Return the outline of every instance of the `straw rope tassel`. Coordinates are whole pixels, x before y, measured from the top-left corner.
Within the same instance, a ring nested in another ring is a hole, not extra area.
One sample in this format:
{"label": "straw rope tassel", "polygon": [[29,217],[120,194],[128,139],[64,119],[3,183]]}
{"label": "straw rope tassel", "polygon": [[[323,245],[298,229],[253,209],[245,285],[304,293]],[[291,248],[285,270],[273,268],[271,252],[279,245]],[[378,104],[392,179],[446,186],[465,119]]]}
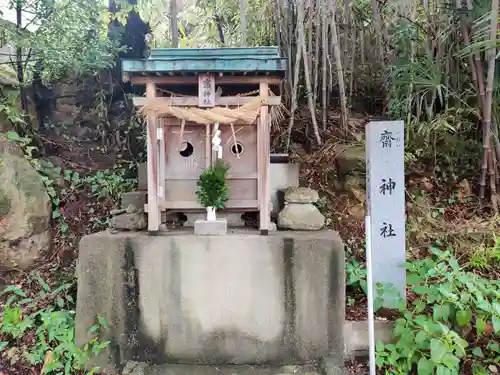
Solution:
{"label": "straw rope tassel", "polygon": [[180,141],[179,150],[182,150],[183,139],[185,123],[186,121],[183,119],[181,123],[180,136]]}
{"label": "straw rope tassel", "polygon": [[235,132],[234,125],[233,123],[230,124],[231,128],[233,141],[236,152],[237,159],[240,159],[240,154],[238,150],[236,136]]}
{"label": "straw rope tassel", "polygon": [[[231,127],[233,142],[235,148],[236,154],[237,159],[240,159],[240,154],[238,150],[236,136],[234,127],[234,123],[231,123],[230,125]],[[240,107],[238,102],[238,108]],[[226,108],[228,108],[229,109],[227,105]]]}

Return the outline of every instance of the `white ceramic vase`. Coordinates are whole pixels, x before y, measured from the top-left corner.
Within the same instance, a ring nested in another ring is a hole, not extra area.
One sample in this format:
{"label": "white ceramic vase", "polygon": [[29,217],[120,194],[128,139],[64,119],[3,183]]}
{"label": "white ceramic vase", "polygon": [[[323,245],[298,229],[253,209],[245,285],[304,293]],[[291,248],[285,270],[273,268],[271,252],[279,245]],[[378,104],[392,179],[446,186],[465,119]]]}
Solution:
{"label": "white ceramic vase", "polygon": [[216,208],[211,206],[207,207],[206,206],[207,217],[207,221],[215,221],[216,219]]}

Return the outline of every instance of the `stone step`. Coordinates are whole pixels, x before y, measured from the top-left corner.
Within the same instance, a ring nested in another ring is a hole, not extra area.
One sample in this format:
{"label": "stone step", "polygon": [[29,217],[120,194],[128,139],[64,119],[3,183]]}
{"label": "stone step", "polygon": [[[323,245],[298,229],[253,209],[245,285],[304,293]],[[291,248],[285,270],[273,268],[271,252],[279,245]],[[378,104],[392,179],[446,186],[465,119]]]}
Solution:
{"label": "stone step", "polygon": [[122,375],[320,375],[322,372],[316,364],[303,365],[299,366],[294,365],[286,366],[260,366],[238,365],[222,365],[218,366],[177,364],[149,365],[145,363],[133,362],[128,362],[123,370]]}

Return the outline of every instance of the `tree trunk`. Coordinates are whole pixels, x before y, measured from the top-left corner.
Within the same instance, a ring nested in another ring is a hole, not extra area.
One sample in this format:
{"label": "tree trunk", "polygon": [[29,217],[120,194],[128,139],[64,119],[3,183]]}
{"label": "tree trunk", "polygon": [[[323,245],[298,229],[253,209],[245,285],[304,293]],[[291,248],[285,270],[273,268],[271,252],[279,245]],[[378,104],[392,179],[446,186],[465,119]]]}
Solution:
{"label": "tree trunk", "polygon": [[[21,109],[24,115],[28,115],[28,102],[24,79],[23,51],[22,47],[18,46],[16,49],[16,64],[17,78],[19,86],[20,96],[20,101]],[[16,30],[19,38],[23,30],[22,29],[22,1],[18,0],[16,3]]]}

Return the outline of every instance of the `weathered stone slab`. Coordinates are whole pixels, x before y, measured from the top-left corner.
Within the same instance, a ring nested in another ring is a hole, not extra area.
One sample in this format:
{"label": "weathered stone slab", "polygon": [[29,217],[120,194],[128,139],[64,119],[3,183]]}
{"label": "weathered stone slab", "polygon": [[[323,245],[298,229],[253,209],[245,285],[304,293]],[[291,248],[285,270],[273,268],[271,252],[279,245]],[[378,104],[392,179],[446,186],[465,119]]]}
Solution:
{"label": "weathered stone slab", "polygon": [[134,208],[143,210],[146,203],[146,192],[144,191],[132,191],[134,192],[129,192],[122,194],[121,199],[121,208],[126,209],[130,206],[133,206]]}
{"label": "weathered stone slab", "polygon": [[77,272],[78,286],[76,322],[77,340],[79,344],[88,339],[87,330],[98,315],[104,316],[111,329],[101,332],[101,340],[114,340],[114,344],[93,363],[114,372],[121,362],[132,360],[160,363],[215,364],[300,364],[327,355],[342,362],[344,353],[345,280],[343,244],[337,234],[331,231],[307,232],[276,232],[263,237],[256,231],[234,230],[223,236],[196,236],[186,230],[168,232],[155,237],[139,232],[98,233],[81,238]]}
{"label": "weathered stone slab", "polygon": [[291,187],[286,189],[284,199],[286,202],[295,203],[313,203],[319,200],[319,196],[316,190],[306,187]]}
{"label": "weathered stone slab", "polygon": [[271,163],[269,167],[270,189],[270,199],[273,206],[272,209],[272,215],[276,216],[283,207],[284,203],[280,194],[281,191],[286,188],[299,186],[299,164],[281,163],[276,163],[278,164]]}
{"label": "weathered stone slab", "polygon": [[115,229],[124,230],[142,230],[146,228],[147,224],[146,216],[143,211],[136,211],[138,212],[120,214],[112,217],[111,220],[111,227]]}
{"label": "weathered stone slab", "polygon": [[313,364],[298,366],[294,365],[286,366],[260,366],[238,365],[209,366],[199,365],[174,364],[154,365],[149,365],[144,363],[132,362],[128,362],[121,375],[320,375],[319,369]]}
{"label": "weathered stone slab", "polygon": [[318,208],[311,204],[292,203],[288,203],[278,216],[278,226],[283,229],[313,231],[322,229],[325,223],[325,218],[318,209]]}
{"label": "weathered stone slab", "polygon": [[195,235],[212,235],[219,236],[227,234],[227,221],[224,219],[218,219],[213,221],[201,220],[196,220],[194,227],[194,231]]}

